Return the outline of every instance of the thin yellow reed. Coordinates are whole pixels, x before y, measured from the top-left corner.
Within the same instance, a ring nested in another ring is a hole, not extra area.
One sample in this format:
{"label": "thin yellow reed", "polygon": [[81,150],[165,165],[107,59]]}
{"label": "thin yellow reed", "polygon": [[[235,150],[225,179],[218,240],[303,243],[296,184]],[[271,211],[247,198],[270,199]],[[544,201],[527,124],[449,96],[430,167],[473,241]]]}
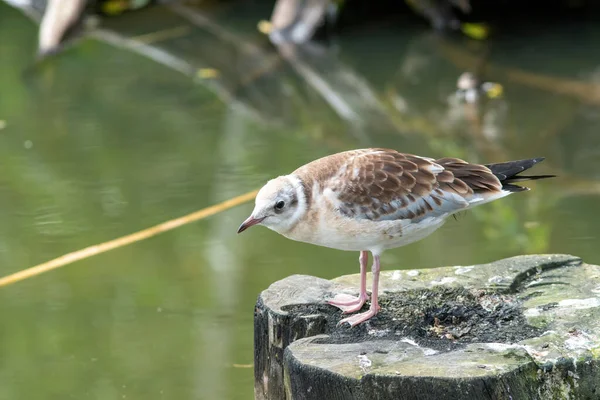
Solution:
{"label": "thin yellow reed", "polygon": [[140,241],[195,221],[203,219],[252,200],[257,195],[258,189],[181,217],[167,221],[143,230],[115,239],[66,254],[54,259],[4,277],[0,278],[0,287],[12,284],[64,266],[83,259]]}

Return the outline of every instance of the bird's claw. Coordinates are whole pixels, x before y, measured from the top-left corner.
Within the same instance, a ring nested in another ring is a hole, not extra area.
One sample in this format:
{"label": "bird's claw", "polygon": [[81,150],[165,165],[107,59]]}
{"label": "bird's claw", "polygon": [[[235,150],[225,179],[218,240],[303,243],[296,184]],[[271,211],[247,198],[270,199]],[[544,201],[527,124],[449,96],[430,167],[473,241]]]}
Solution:
{"label": "bird's claw", "polygon": [[368,311],[345,318],[339,321],[337,325],[338,327],[345,323],[347,323],[352,327],[353,327],[363,322],[368,320],[374,316],[377,315],[378,310],[373,309],[369,309]]}
{"label": "bird's claw", "polygon": [[328,301],[328,305],[329,304],[338,308],[345,313],[349,313],[357,311],[361,309],[365,303],[370,297],[366,294],[358,297],[345,294],[337,294],[333,299]]}

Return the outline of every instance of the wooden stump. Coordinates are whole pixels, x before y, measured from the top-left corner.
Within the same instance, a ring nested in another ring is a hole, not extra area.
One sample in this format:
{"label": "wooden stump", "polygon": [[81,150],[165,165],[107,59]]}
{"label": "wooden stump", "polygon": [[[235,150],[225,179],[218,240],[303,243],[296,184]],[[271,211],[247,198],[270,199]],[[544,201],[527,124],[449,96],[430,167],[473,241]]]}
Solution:
{"label": "wooden stump", "polygon": [[583,263],[579,258],[566,255],[516,256],[489,264],[406,271],[383,271],[381,278],[381,311],[375,318],[353,328],[335,326],[343,314],[325,302],[337,292],[357,294],[359,274],[344,276],[330,281],[310,276],[294,275],[273,284],[259,296],[255,310],[255,399],[287,399],[344,400],[365,399],[600,399],[600,267]]}

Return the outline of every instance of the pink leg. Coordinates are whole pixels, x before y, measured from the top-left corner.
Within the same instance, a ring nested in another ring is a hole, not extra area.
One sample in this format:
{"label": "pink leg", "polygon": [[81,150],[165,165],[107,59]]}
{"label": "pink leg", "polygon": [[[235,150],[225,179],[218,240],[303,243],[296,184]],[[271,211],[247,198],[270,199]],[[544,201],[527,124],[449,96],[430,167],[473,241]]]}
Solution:
{"label": "pink leg", "polygon": [[354,312],[360,310],[369,297],[366,291],[366,271],[368,260],[368,251],[361,251],[359,259],[360,265],[360,292],[358,297],[345,294],[337,294],[334,299],[328,301],[328,303],[342,310],[346,313]]}
{"label": "pink leg", "polygon": [[373,280],[372,289],[372,299],[370,307],[368,311],[354,315],[350,317],[345,318],[338,322],[338,326],[344,323],[348,323],[352,327],[371,318],[377,314],[379,310],[378,297],[378,288],[380,269],[380,259],[379,255],[374,255],[374,259],[372,269]]}

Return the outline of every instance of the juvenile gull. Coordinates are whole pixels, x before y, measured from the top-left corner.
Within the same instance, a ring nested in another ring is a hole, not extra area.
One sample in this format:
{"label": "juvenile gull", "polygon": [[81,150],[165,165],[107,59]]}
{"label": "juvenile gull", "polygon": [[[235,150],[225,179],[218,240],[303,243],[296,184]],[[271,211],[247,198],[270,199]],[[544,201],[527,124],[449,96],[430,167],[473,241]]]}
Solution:
{"label": "juvenile gull", "polygon": [[261,224],[291,239],[346,251],[360,251],[360,289],[358,298],[340,293],[328,302],[347,313],[359,311],[369,298],[366,289],[366,271],[369,251],[373,254],[371,303],[368,311],[342,319],[338,324],[347,323],[354,326],[376,315],[379,310],[378,295],[380,256],[384,250],[399,247],[422,239],[441,227],[447,218],[452,214],[528,189],[514,184],[521,181],[551,177],[553,175],[524,176],[520,174],[545,158],[537,158],[484,165],[474,164],[455,158],[432,159],[381,148],[370,148],[342,152],[318,159],[299,168],[290,174],[270,180],[256,195],[254,211],[239,227],[238,234],[254,225]]}

